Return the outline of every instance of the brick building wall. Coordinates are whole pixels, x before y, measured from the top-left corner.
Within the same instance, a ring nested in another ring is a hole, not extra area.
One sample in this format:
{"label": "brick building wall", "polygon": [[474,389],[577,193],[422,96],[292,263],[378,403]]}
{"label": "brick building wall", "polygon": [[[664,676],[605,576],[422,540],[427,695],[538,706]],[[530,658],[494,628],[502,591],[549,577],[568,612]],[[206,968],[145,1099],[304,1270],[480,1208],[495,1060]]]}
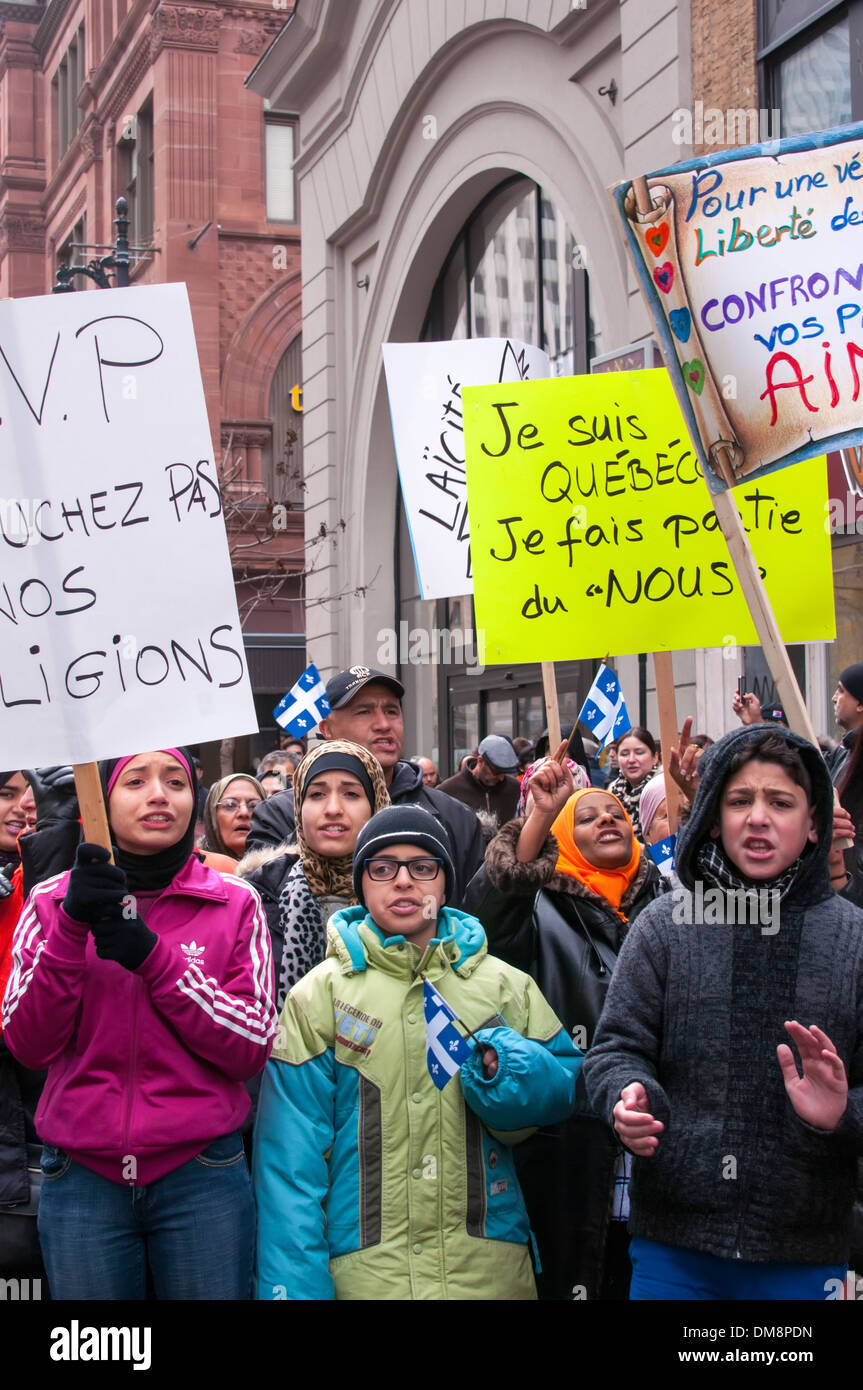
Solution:
{"label": "brick building wall", "polygon": [[[271,0],[195,0],[51,0],[47,3],[12,4],[0,2],[0,297],[19,297],[50,292],[60,254],[74,232],[89,244],[113,243],[116,198],[126,194],[132,177],[146,234],[137,236],[144,252],[131,271],[131,284],[183,281],[188,286],[214,448],[228,467],[226,510],[240,604],[247,632],[304,632],[300,573],[304,566],[302,509],[289,510],[279,530],[272,527],[266,496],[281,498],[272,476],[284,442],[273,438],[269,393],[279,362],[301,329],[300,226],[267,221],[264,103],[244,85],[247,75],[287,18],[292,2],[276,7]],[[76,264],[105,253],[93,249],[74,253]],[[266,598],[255,603],[256,582]]]}
{"label": "brick building wall", "polygon": [[[757,0],[724,0],[718,5],[715,0],[691,0],[692,101],[701,100],[703,107],[723,110],[758,108],[759,103],[756,61],[757,39]],[[707,147],[702,140],[694,145],[694,154],[703,153]],[[711,144],[710,149],[724,148],[721,143]]]}

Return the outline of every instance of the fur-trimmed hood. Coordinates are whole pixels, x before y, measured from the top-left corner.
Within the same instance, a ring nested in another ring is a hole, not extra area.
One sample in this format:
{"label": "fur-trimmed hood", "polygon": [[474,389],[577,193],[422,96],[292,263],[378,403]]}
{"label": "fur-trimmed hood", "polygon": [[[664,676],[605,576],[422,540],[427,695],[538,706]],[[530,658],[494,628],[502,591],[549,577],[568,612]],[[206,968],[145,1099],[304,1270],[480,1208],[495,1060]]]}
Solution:
{"label": "fur-trimmed hood", "polygon": [[238,877],[245,878],[251,874],[278,859],[289,857],[294,860],[300,855],[295,839],[286,839],[277,846],[262,846],[248,851],[239,862],[234,872]]}
{"label": "fur-trimmed hood", "polygon": [[730,775],[730,768],[735,755],[766,734],[775,736],[799,752],[810,777],[819,839],[811,853],[804,854],[788,901],[800,906],[821,901],[830,895],[828,860],[832,844],[833,788],[824,759],[819,750],[805,739],[778,725],[757,724],[744,726],[726,735],[706,750],[698,762],[699,783],[689,819],[678,835],[674,864],[683,884],[691,891],[700,875],[697,866],[698,852],[716,822],[722,790]]}

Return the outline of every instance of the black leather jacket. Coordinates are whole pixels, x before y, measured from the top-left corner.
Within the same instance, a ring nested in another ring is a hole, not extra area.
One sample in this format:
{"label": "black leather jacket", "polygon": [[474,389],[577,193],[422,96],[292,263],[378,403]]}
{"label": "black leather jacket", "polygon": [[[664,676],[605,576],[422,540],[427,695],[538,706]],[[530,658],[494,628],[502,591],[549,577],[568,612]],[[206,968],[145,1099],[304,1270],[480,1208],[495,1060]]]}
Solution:
{"label": "black leather jacket", "polygon": [[[626,923],[600,895],[571,877],[556,872],[557,842],[550,834],[538,860],[524,865],[515,859],[515,845],[524,821],[519,819],[506,826],[488,848],[485,866],[470,884],[464,905],[485,927],[491,952],[532,976],[576,1044],[586,1049],[591,1044],[620,945],[629,922],[662,891],[658,871],[646,853],[623,901]],[[601,1287],[616,1160],[621,1148],[611,1128],[593,1112],[579,1077],[574,1115],[567,1123],[542,1130],[517,1149],[519,1176],[542,1263],[537,1281],[541,1299],[597,1298]]]}

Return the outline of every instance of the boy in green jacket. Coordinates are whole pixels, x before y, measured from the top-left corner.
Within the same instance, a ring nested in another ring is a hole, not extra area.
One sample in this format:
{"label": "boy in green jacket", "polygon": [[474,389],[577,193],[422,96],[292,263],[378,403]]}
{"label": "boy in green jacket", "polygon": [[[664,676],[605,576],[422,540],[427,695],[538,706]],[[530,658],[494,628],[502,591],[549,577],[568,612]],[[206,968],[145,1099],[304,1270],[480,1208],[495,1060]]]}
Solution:
{"label": "boy in green jacket", "polygon": [[[447,833],[429,813],[415,806],[398,806],[374,815],[359,834],[352,875],[359,905],[335,914],[328,926],[328,957],[290,991],[261,1091],[255,1141],[255,1182],[258,1205],[258,1299],[535,1299],[528,1224],[510,1148],[534,1127],[566,1119],[572,1108],[581,1057],[531,979],[487,954],[484,932],[476,919],[443,905],[456,880]],[[444,1000],[480,1043],[446,1085],[432,1078],[436,1043],[428,1054],[423,997],[424,979],[435,997]]]}

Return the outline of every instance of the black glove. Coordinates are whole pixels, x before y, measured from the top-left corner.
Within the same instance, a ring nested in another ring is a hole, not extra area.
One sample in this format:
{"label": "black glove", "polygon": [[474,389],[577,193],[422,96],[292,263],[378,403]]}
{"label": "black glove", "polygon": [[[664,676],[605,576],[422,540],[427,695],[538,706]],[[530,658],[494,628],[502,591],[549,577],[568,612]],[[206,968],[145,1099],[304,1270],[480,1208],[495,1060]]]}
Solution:
{"label": "black glove", "polygon": [[23,775],[32,788],[36,807],[38,829],[44,829],[49,825],[78,820],[79,812],[73,769],[68,765],[23,770]]}
{"label": "black glove", "polygon": [[0,869],[0,903],[10,896],[13,890],[13,885]]}
{"label": "black glove", "polygon": [[128,917],[123,915],[124,909],[113,910],[109,921],[92,925],[91,930],[99,959],[115,961],[130,971],[136,970],[153,950],[158,938],[135,913]]}
{"label": "black glove", "polygon": [[83,842],[78,845],[63,904],[64,911],[76,922],[91,924],[99,922],[122,912],[122,903],[128,892],[125,872],[110,862],[109,852],[101,846]]}

